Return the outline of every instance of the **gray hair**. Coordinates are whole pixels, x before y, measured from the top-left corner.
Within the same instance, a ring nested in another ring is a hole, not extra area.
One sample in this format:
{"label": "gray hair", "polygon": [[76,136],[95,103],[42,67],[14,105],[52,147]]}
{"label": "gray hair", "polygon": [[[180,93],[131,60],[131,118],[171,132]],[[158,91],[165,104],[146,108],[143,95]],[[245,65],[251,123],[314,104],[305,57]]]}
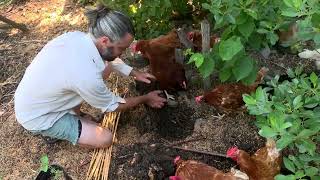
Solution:
{"label": "gray hair", "polygon": [[89,23],[89,33],[95,38],[106,36],[113,42],[114,41],[118,41],[120,40],[128,33],[134,36],[135,34],[134,28],[132,22],[129,17],[122,13],[123,12],[116,11],[100,5],[96,9],[88,10],[86,13]]}

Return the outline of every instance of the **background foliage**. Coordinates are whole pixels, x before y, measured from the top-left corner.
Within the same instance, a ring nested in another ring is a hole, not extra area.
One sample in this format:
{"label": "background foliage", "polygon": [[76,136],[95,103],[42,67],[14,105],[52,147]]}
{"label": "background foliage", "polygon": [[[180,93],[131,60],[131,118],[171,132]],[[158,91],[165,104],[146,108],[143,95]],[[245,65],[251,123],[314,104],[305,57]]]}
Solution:
{"label": "background foliage", "polygon": [[318,77],[315,73],[309,74],[311,75],[302,74],[302,67],[294,71],[288,70],[289,79],[279,83],[279,77],[278,75],[267,83],[270,87],[263,88],[259,87],[253,95],[244,95],[243,97],[250,114],[255,115],[257,119],[256,124],[260,130],[259,133],[263,137],[276,139],[277,143],[277,147],[281,150],[286,148],[290,149],[291,154],[287,157],[284,158],[284,166],[293,173],[287,176],[281,175],[277,176],[277,179],[304,179],[308,177],[312,179],[320,179],[320,154],[316,150],[320,140],[320,81]]}

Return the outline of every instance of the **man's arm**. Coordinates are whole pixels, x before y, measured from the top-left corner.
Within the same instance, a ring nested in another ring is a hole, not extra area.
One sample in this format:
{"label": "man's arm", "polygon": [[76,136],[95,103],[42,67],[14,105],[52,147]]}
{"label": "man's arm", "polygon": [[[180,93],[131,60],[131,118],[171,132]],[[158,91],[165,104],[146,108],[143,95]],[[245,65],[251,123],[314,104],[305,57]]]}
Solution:
{"label": "man's arm", "polygon": [[123,76],[129,76],[131,72],[133,69],[133,68],[129,66],[125,63],[119,58],[117,58],[113,61],[109,61],[107,66],[110,65],[110,68],[114,71],[118,73]]}
{"label": "man's arm", "polygon": [[140,104],[144,104],[147,100],[146,94],[142,96],[133,97],[125,98],[126,103],[119,103],[119,105],[116,109],[115,111],[123,111],[134,107]]}
{"label": "man's arm", "polygon": [[165,102],[166,102],[166,99],[163,98],[158,95],[162,92],[160,91],[153,91],[145,95],[141,96],[126,98],[125,99],[126,103],[119,103],[119,106],[114,110],[117,111],[121,111],[129,109],[134,107],[140,104],[146,104],[151,107],[155,108],[159,108],[163,107]]}

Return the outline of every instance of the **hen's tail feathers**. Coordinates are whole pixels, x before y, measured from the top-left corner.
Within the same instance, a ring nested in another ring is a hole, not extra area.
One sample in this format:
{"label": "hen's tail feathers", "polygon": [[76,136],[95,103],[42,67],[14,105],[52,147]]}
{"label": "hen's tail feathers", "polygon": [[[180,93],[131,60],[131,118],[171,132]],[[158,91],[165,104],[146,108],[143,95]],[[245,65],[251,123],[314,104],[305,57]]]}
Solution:
{"label": "hen's tail feathers", "polygon": [[279,149],[277,149],[275,140],[274,140],[270,138],[268,138],[266,142],[266,147],[268,151],[268,156],[272,157],[272,159],[275,159],[279,157],[280,156],[280,152]]}
{"label": "hen's tail feathers", "polygon": [[249,180],[249,178],[247,174],[241,171],[234,168],[231,168],[231,173],[234,174],[235,177],[240,180]]}
{"label": "hen's tail feathers", "polygon": [[264,67],[262,67],[258,72],[256,80],[254,84],[254,86],[258,86],[263,80],[264,76],[266,75],[269,70],[268,68]]}

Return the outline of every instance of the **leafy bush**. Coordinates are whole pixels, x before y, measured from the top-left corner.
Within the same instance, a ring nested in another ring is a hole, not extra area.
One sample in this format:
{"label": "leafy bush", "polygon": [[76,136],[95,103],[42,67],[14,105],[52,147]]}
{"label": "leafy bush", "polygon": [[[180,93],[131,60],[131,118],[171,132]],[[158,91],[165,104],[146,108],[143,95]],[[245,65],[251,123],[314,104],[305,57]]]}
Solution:
{"label": "leafy bush", "polygon": [[320,4],[318,0],[281,0],[264,0],[260,1],[248,0],[241,0],[237,1],[229,0],[211,0],[202,4],[203,8],[209,10],[213,17],[214,25],[214,30],[223,30],[220,43],[216,45],[217,47],[212,49],[210,53],[204,54],[200,57],[198,53],[192,56],[190,62],[195,62],[201,74],[205,77],[209,75],[216,69],[219,73],[220,81],[232,80],[241,81],[246,84],[250,84],[255,80],[257,69],[255,60],[248,56],[246,52],[247,48],[252,48],[258,50],[262,48],[275,45],[279,39],[278,34],[279,31],[287,30],[291,26],[296,24],[298,29],[297,35],[292,38],[292,40],[288,46],[301,41],[313,40],[316,45],[320,46]]}
{"label": "leafy bush", "polygon": [[[316,150],[320,140],[320,81],[317,75],[313,72],[309,77],[305,74],[301,74],[303,68],[299,68],[294,71],[288,69],[288,74],[290,79],[283,82],[278,82],[279,78],[278,74],[274,79],[266,83],[271,87],[261,88],[260,86],[253,95],[242,95],[250,114],[255,115],[257,119],[256,124],[260,130],[259,133],[263,137],[276,139],[277,147],[281,150],[287,148],[291,149],[292,154],[284,158],[285,167],[294,174],[288,176],[280,175],[275,179],[297,179],[309,177],[312,179],[320,179],[320,174],[319,170],[320,166],[320,154]],[[273,91],[273,95],[269,93]]]}
{"label": "leafy bush", "polygon": [[187,15],[191,15],[200,9],[201,9],[201,3],[205,2],[205,0],[193,0],[191,5],[188,0],[182,0],[178,1],[174,0],[142,0],[138,1],[116,0],[112,1],[106,0],[102,0],[103,3],[112,8],[121,10],[131,16],[133,19],[136,31],[136,36],[138,39],[149,38],[155,37],[168,32],[174,27],[174,22],[171,20],[176,16],[180,16],[177,18],[192,18],[192,16],[190,17]]}

